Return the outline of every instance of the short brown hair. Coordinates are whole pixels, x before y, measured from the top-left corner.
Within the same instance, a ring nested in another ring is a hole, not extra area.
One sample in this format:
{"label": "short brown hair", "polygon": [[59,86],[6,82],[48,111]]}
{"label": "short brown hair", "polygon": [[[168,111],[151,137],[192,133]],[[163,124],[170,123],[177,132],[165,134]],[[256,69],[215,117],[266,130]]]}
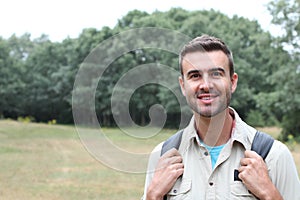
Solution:
{"label": "short brown hair", "polygon": [[208,52],[217,51],[219,50],[225,53],[225,54],[228,58],[229,63],[230,75],[231,77],[234,73],[234,65],[232,53],[224,42],[220,39],[212,36],[207,35],[203,35],[195,38],[183,47],[180,53],[179,61],[179,65],[181,73],[182,74],[183,74],[182,65],[183,58],[186,54],[199,51],[202,52]]}

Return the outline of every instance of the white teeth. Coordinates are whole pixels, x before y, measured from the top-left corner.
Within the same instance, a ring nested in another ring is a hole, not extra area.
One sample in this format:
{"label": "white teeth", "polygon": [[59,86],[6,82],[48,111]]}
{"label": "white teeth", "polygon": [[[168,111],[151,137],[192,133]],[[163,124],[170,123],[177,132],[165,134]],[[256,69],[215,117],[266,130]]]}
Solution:
{"label": "white teeth", "polygon": [[210,97],[204,97],[201,99],[206,100],[210,100]]}

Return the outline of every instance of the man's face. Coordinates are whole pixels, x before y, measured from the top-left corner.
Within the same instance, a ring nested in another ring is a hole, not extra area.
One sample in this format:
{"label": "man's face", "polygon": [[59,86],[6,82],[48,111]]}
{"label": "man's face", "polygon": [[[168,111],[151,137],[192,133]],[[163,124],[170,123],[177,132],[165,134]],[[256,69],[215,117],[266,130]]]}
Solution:
{"label": "man's face", "polygon": [[211,52],[194,52],[186,54],[183,59],[182,64],[182,69],[183,73],[182,77],[179,77],[180,86],[183,94],[186,98],[188,104],[194,112],[194,113],[204,117],[212,117],[224,111],[229,106],[232,93],[235,91],[237,84],[238,77],[236,73],[230,78],[229,63],[227,56],[221,51],[213,51]]}

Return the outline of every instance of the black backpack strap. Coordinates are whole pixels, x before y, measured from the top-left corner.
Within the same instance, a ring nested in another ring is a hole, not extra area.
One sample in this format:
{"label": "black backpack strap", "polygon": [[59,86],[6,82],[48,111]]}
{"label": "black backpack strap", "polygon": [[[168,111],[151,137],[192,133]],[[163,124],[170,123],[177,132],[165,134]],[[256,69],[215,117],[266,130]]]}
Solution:
{"label": "black backpack strap", "polygon": [[167,139],[164,143],[161,150],[161,156],[166,152],[171,149],[174,148],[178,150],[180,145],[183,132],[183,129],[179,131],[178,132]]}
{"label": "black backpack strap", "polygon": [[256,152],[258,154],[265,160],[274,142],[274,139],[269,135],[265,133],[258,131],[257,131],[253,140],[252,147],[251,145],[251,150]]}
{"label": "black backpack strap", "polygon": [[[257,131],[255,135],[252,143],[251,150],[256,152],[258,154],[265,160],[274,142],[274,139],[269,135],[265,133],[258,131]],[[236,169],[235,168],[234,175],[234,181],[241,181],[238,176],[239,174],[238,170]]]}

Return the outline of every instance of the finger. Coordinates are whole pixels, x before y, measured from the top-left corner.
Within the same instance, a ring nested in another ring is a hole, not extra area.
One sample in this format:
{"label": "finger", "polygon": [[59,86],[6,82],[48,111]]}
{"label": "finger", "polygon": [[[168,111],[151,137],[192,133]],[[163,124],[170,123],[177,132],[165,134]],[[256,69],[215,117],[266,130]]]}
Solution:
{"label": "finger", "polygon": [[245,158],[256,158],[261,157],[254,151],[246,150],[244,154],[245,156]]}
{"label": "finger", "polygon": [[[165,179],[166,178],[168,177],[171,180],[176,180],[179,176],[183,174],[184,168],[183,164],[181,163],[177,163],[179,164],[175,164],[167,166],[165,166],[167,167],[163,169],[164,173],[164,175],[166,175]],[[165,178],[160,177],[163,179]]]}
{"label": "finger", "polygon": [[251,164],[251,159],[249,158],[242,158],[240,161],[240,165],[242,166],[246,166],[250,164]]}
{"label": "finger", "polygon": [[173,165],[174,169],[179,170],[184,169],[184,167],[183,163],[178,163]]}
{"label": "finger", "polygon": [[177,149],[173,148],[169,150],[161,157],[170,157],[177,156],[181,156]]}
{"label": "finger", "polygon": [[168,164],[181,163],[183,161],[182,157],[179,153],[175,148],[174,148],[170,150],[165,153],[161,158],[163,160]]}
{"label": "finger", "polygon": [[175,167],[174,172],[176,175],[175,175],[177,179],[180,175],[182,175],[184,171],[184,165],[181,163],[178,164],[175,164],[174,167],[174,169]]}
{"label": "finger", "polygon": [[167,166],[179,163],[182,163],[182,157],[180,156],[172,156],[174,157],[163,158],[162,162],[166,164],[164,165],[168,165]]}
{"label": "finger", "polygon": [[244,182],[247,177],[249,178],[250,175],[249,174],[250,170],[249,172],[250,168],[247,166],[242,166],[238,168],[239,173],[238,176],[243,182]]}
{"label": "finger", "polygon": [[172,166],[177,164],[181,164],[180,166],[184,165],[182,164],[183,160],[181,156],[173,156],[170,154],[171,155],[168,155],[172,157],[168,157],[164,156],[160,158],[157,166],[159,166],[156,168],[160,169],[163,169],[167,167],[172,167]]}
{"label": "finger", "polygon": [[178,174],[177,178],[183,174],[184,172],[184,168],[181,168],[177,170],[177,176]]}
{"label": "finger", "polygon": [[242,179],[243,184],[245,182],[245,178],[246,176],[244,172],[244,168],[240,168],[239,171],[238,177],[241,181]]}
{"label": "finger", "polygon": [[246,166],[242,166],[238,168],[239,173],[241,173],[246,170]]}
{"label": "finger", "polygon": [[155,171],[161,171],[161,172],[165,171],[165,172],[167,171],[172,172],[176,171],[180,169],[183,169],[184,167],[182,162],[176,163],[171,160],[173,159],[161,159],[158,163],[157,167],[156,167]]}

